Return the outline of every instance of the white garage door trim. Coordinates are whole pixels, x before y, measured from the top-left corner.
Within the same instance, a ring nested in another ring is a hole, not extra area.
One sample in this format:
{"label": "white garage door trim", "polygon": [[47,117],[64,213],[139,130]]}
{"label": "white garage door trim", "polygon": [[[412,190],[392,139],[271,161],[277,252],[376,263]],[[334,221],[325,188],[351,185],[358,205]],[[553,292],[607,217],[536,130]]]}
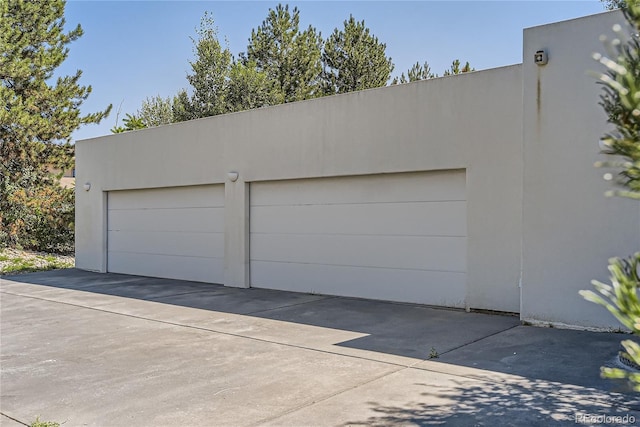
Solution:
{"label": "white garage door trim", "polygon": [[251,183],[250,218],[250,237],[251,283],[256,287],[457,307],[465,307],[467,246],[466,175],[464,170],[259,182]]}
{"label": "white garage door trim", "polygon": [[224,235],[224,185],[203,185],[199,186],[173,187],[152,189],[113,191],[108,193],[107,251],[107,270],[111,272],[214,283],[223,283]]}

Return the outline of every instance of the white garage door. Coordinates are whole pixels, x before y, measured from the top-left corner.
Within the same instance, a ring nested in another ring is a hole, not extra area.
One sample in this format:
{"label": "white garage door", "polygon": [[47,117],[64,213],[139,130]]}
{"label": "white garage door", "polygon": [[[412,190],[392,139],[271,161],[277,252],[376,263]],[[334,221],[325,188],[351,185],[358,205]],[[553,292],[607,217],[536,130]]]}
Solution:
{"label": "white garage door", "polygon": [[465,171],[449,171],[264,182],[251,184],[251,234],[250,249],[252,286],[267,288],[418,303],[454,307],[464,307],[466,282],[466,224]]}
{"label": "white garage door", "polygon": [[108,271],[129,274],[217,283],[223,282],[224,233],[224,187],[220,185],[197,186],[108,192]]}

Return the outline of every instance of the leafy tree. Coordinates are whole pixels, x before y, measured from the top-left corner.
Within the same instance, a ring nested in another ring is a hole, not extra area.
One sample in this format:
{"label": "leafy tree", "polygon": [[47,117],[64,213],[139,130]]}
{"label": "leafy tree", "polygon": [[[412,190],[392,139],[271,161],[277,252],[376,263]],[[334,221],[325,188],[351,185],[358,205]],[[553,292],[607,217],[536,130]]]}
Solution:
{"label": "leafy tree", "polygon": [[397,76],[392,82],[392,84],[401,84],[416,81],[434,78],[438,76],[432,72],[428,62],[425,61],[423,66],[418,61],[407,71],[407,77],[403,72],[399,78]]}
{"label": "leafy tree", "polygon": [[278,103],[278,98],[273,92],[266,73],[258,70],[254,61],[239,61],[234,63],[231,69],[228,83],[227,102],[227,107],[229,112],[233,112],[247,110],[272,105]]}
{"label": "leafy tree", "polygon": [[[599,76],[605,92],[601,97],[601,104],[608,116],[608,120],[615,128],[604,136],[605,154],[612,156],[616,159],[610,162],[601,162],[595,165],[620,169],[617,182],[624,189],[611,191],[608,195],[617,195],[640,200],[640,35],[640,2],[628,1],[622,8],[626,18],[633,29],[631,36],[623,37],[621,25],[615,25],[613,30],[619,33],[616,41],[607,42],[610,59],[600,54],[594,54],[594,58],[607,67],[607,71]],[[638,287],[640,287],[640,251],[626,259],[614,258],[610,259],[611,285],[592,281],[596,291],[580,291],[581,295],[586,299],[604,306],[627,328],[635,334],[640,334],[640,301],[638,297]],[[601,368],[603,376],[610,378],[626,378],[636,391],[640,391],[640,374],[614,368]],[[623,356],[640,366],[640,345],[630,340],[621,342],[625,350]],[[627,42],[618,43],[626,38]]]}
{"label": "leafy tree", "polygon": [[600,0],[603,4],[606,10],[611,10],[619,9],[625,6],[625,0]]}
{"label": "leafy tree", "polygon": [[185,89],[182,89],[174,96],[172,106],[172,112],[173,118],[175,122],[180,122],[189,120],[197,118],[194,113],[194,110],[191,104],[191,101],[187,92]]}
{"label": "leafy tree", "polygon": [[299,24],[300,15],[297,7],[289,12],[289,7],[279,4],[275,10],[270,9],[267,17],[259,28],[252,30],[247,49],[247,60],[256,63],[256,71],[265,73],[270,86],[270,91],[278,103],[290,102],[321,96],[320,84],[322,37],[311,25],[305,31],[300,31]]}
{"label": "leafy tree", "polygon": [[322,59],[324,68],[323,73],[325,92],[329,94],[338,93],[343,93],[377,87],[385,86],[394,68],[391,58],[386,56],[386,44],[379,42],[378,38],[372,35],[366,26],[364,21],[357,22],[351,15],[348,20],[344,21],[344,26],[342,30],[335,29],[325,44]]}
{"label": "leafy tree", "polygon": [[122,133],[127,131],[143,129],[147,127],[141,118],[135,115],[127,114],[126,115],[123,121],[124,126],[114,126],[111,130],[112,133]]}
{"label": "leafy tree", "polygon": [[174,120],[181,121],[223,114],[226,110],[226,84],[232,61],[232,56],[228,48],[223,49],[218,39],[212,16],[206,11],[197,32],[198,40],[192,38],[194,46],[195,61],[189,63],[193,72],[186,77],[194,92],[190,98],[186,91],[180,91],[174,100]]}
{"label": "leafy tree", "polygon": [[[91,92],[91,86],[80,86],[81,70],[72,76],[59,77],[53,82],[54,71],[68,56],[68,44],[79,38],[83,32],[79,25],[68,33],[64,32],[64,0],[45,0],[33,2],[14,0],[5,0],[0,3],[0,101],[4,105],[0,110],[0,240],[4,244],[22,244],[26,247],[37,249],[55,249],[41,241],[25,241],[25,234],[35,226],[48,230],[49,236],[57,233],[66,236],[66,249],[73,246],[73,215],[64,217],[62,210],[73,210],[73,192],[58,188],[58,176],[51,173],[51,169],[63,170],[72,167],[74,153],[70,135],[83,124],[98,123],[109,114],[111,106],[100,112],[82,115],[79,108]],[[36,213],[36,217],[25,218],[26,209]],[[56,197],[60,203],[39,203]]]}
{"label": "leafy tree", "polygon": [[173,101],[170,97],[164,98],[158,95],[153,97],[147,98],[143,102],[141,108],[137,111],[136,116],[140,118],[145,127],[154,127],[169,124],[174,122],[173,111]]}

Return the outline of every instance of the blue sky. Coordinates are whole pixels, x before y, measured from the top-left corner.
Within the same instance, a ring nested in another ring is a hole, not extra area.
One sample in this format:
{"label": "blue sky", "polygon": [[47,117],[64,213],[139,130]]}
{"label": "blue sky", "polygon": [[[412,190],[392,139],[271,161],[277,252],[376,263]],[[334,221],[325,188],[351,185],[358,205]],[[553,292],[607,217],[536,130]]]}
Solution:
{"label": "blue sky", "polygon": [[[73,134],[74,140],[109,134],[115,123],[117,109],[121,108],[120,119],[127,113],[134,113],[147,96],[173,96],[180,88],[189,88],[185,77],[190,70],[188,60],[193,59],[191,39],[205,11],[212,11],[221,41],[226,39],[232,53],[245,52],[251,29],[257,27],[278,3],[271,1],[78,1],[69,0],[64,14],[69,28],[81,23],[84,30],[83,37],[71,44],[69,57],[58,70],[58,75],[73,74],[78,69],[83,70],[82,84],[92,86],[93,92],[82,108],[84,112],[93,112],[113,104],[112,114],[98,125],[86,125]],[[456,58],[469,62],[478,70],[513,64],[522,62],[522,29],[534,26],[602,12],[604,7],[598,0],[548,1],[317,1],[288,2],[290,7],[297,6],[300,11],[302,28],[313,25],[326,37],[351,14],[358,20],[364,20],[371,32],[387,45],[387,52],[395,64],[393,75],[399,75],[417,61],[428,61],[433,71],[441,74]]]}

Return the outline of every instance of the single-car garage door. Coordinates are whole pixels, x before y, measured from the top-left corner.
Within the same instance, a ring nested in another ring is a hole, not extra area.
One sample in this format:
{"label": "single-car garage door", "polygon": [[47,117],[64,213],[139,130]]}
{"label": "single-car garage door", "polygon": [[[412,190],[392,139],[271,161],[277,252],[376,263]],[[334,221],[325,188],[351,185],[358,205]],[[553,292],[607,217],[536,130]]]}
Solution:
{"label": "single-car garage door", "polygon": [[224,187],[220,185],[195,186],[121,191],[112,191],[108,193],[108,271],[129,274],[217,283],[223,282],[224,233]]}
{"label": "single-car garage door", "polygon": [[250,250],[252,286],[267,288],[418,303],[463,308],[465,303],[467,245],[466,222],[465,172],[461,170],[432,172],[261,182],[251,184],[251,219]]}

